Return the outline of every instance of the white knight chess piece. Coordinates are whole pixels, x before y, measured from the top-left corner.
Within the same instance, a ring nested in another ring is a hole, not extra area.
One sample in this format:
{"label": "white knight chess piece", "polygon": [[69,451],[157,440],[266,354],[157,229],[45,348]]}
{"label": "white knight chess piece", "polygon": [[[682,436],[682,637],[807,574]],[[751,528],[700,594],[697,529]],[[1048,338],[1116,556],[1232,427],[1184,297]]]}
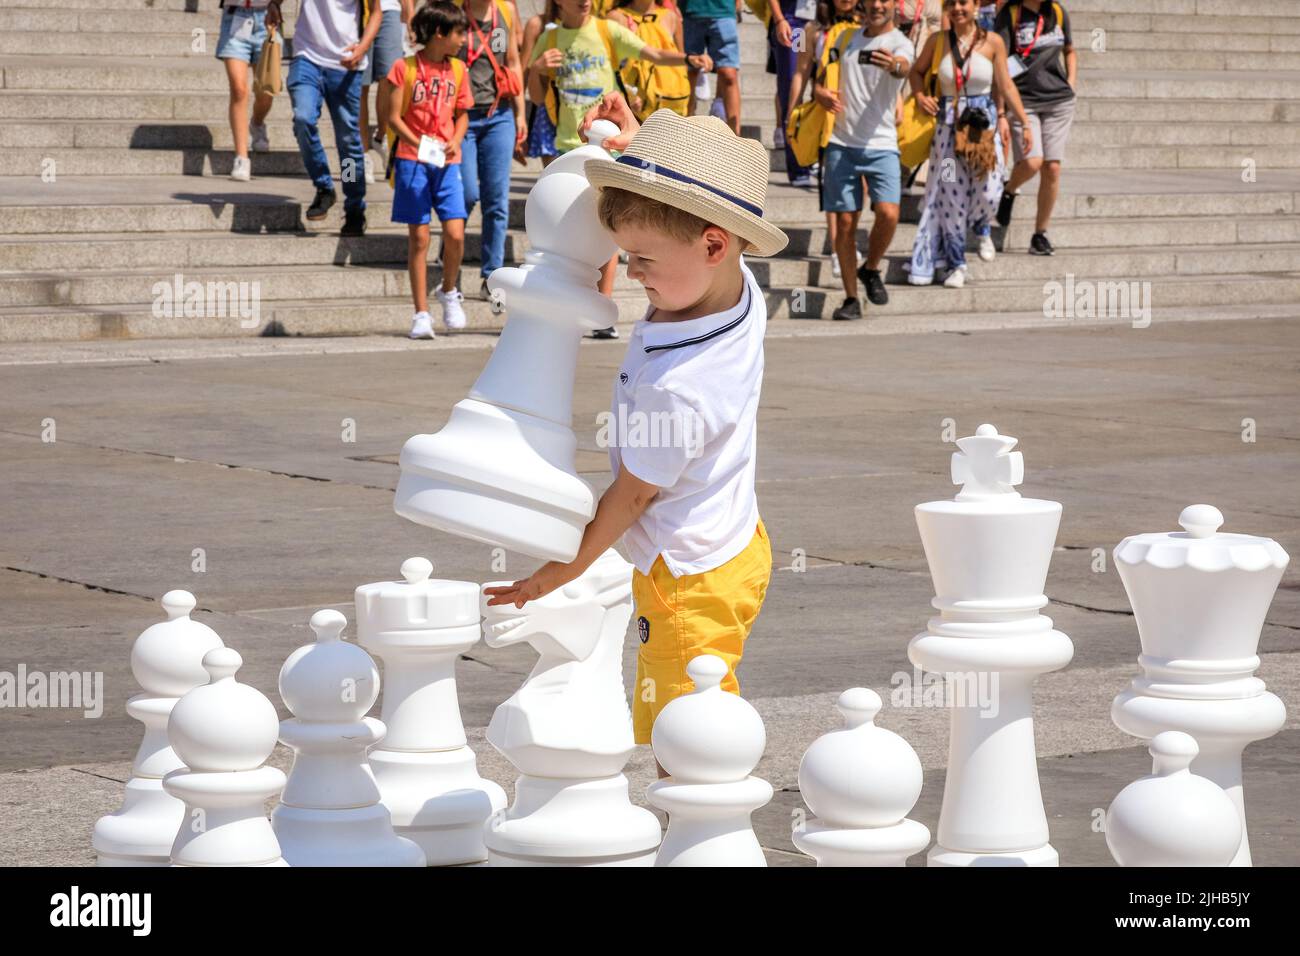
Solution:
{"label": "white knight chess piece", "polygon": [[611,548],[574,581],[518,609],[508,605],[482,606],[486,643],[495,648],[527,641],[539,653],[539,661],[517,692],[496,709],[488,729],[488,739],[522,774],[516,785],[516,799],[509,811],[488,822],[486,841],[492,865],[651,865],[660,839],[660,824],[651,812],[631,805],[623,769],[635,745],[622,675],[622,652],[631,612],[631,566]]}

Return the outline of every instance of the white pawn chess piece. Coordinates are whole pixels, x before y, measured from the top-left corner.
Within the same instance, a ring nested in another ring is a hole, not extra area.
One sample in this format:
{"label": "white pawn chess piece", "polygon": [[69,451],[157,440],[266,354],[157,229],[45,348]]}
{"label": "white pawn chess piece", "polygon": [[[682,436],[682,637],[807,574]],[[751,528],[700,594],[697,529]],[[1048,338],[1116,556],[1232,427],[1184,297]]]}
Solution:
{"label": "white pawn chess piece", "polygon": [[1188,734],[1166,730],[1153,738],[1148,749],[1153,759],[1152,773],[1128,785],[1116,797],[1106,813],[1106,842],[1115,861],[1123,867],[1226,867],[1231,863],[1242,841],[1243,829],[1236,803],[1217,784],[1189,770],[1198,753],[1197,741]]}
{"label": "white pawn chess piece", "polygon": [[1262,624],[1290,557],[1277,542],[1267,538],[1219,532],[1224,515],[1210,504],[1187,506],[1179,517],[1183,532],[1137,534],[1126,538],[1115,548],[1114,559],[1134,613],[1141,643],[1140,674],[1112,703],[1112,719],[1121,730],[1146,740],[1165,730],[1180,730],[1194,737],[1200,749],[1191,769],[1222,787],[1238,807],[1243,836],[1232,866],[1251,866],[1242,781],[1242,752],[1249,743],[1274,735],[1285,723],[1285,706],[1254,673],[1261,663],[1257,653]]}
{"label": "white pawn chess piece", "polygon": [[796,827],[791,837],[797,848],[818,860],[818,866],[904,866],[907,859],[929,845],[931,831],[921,823],[906,818],[918,799],[923,785],[923,767],[913,748],[897,733],[873,725],[883,703],[877,692],[861,687],[847,690],[838,698],[837,707],[844,720],[844,727],[819,737],[801,758],[798,777],[803,801],[816,816]]}
{"label": "white pawn chess piece", "polygon": [[488,279],[489,290],[504,304],[509,317],[486,365],[467,398],[457,403],[441,432],[410,437],[400,455],[401,473],[393,504],[397,513],[415,522],[547,560],[571,561],[577,553],[584,529],[594,514],[595,500],[591,487],[576,474],[576,438],[571,427],[574,376],[580,342],[585,332],[614,325],[618,306],[596,289],[599,269],[617,251],[615,242],[596,217],[597,193],[584,174],[584,164],[593,159],[613,160],[598,144],[618,131],[610,122],[596,121],[588,134],[589,144],[563,154],[540,174],[526,201],[525,216],[530,248],[522,266],[498,268]]}
{"label": "white pawn chess piece", "polygon": [[324,609],[314,614],[309,622],[317,641],[296,650],[288,657],[279,674],[279,694],[294,717],[280,723],[280,741],[294,750],[295,756],[280,803],[270,817],[284,859],[292,866],[425,866],[425,855],[415,843],[395,835],[388,810],[380,802],[380,792],[366,758],[366,750],[384,737],[385,727],[377,718],[363,716],[379,696],[379,676],[372,659],[363,649],[340,639],[347,620],[339,611]]}
{"label": "white pawn chess piece", "polygon": [[1000,434],[986,423],[973,436],[959,439],[951,461],[952,481],[963,486],[955,498],[918,504],[915,515],[936,594],[931,603],[939,612],[909,644],[909,660],[926,671],[945,674],[946,698],[952,705],[948,764],[936,844],[926,858],[931,866],[1057,866],[1060,858],[1052,847],[1038,779],[1032,715],[1032,684],[1037,675],[1064,667],[1072,659],[1073,645],[1040,610],[1048,604],[1044,589],[1062,509],[1058,502],[1024,498],[1013,487],[1023,481],[1023,456],[1011,450],[1017,439]]}
{"label": "white pawn chess piece", "polygon": [[509,605],[482,606],[486,643],[495,648],[527,641],[539,654],[538,662],[518,691],[496,709],[488,729],[488,740],[520,771],[512,807],[489,822],[485,835],[492,866],[652,866],[662,833],[655,814],[631,803],[624,767],[636,745],[622,675],[622,657],[632,605],[630,564],[610,548],[575,580],[519,609]]}
{"label": "white pawn chess piece", "polygon": [[100,866],[167,866],[171,847],[184,816],[184,803],[163,791],[162,777],[185,766],[167,741],[167,720],[179,698],[209,679],[201,663],[206,652],[223,644],[219,636],[208,626],[189,617],[197,602],[190,592],[175,589],[165,594],[160,602],[169,619],[146,628],[135,641],[131,654],[131,670],[143,692],[128,699],[127,713],[144,724],[145,734],[136,753],[121,808],[97,821],[92,840]]}
{"label": "white pawn chess piece", "polygon": [[369,762],[397,833],[419,845],[429,866],[479,863],[488,859],[482,836],[485,822],[507,804],[505,792],[496,784],[479,776],[476,755],[468,745],[457,698],[455,666],[459,656],[470,649],[481,637],[479,618],[480,588],[473,582],[432,579],[432,565],[426,558],[413,557],[401,564],[402,581],[367,584],[355,589],[358,643],[383,661],[384,675],[381,718],[388,730],[382,741],[370,751]]}
{"label": "white pawn chess piece", "polygon": [[669,813],[669,823],[655,866],[730,867],[768,865],[751,823],[751,813],[771,800],[774,791],[768,782],[751,775],[766,746],[766,733],[758,712],[744,699],[720,687],[728,668],[721,658],[705,653],[688,662],[687,672],[696,689],[669,702],[658,715],[652,731],[652,746],[656,759],[670,776],[652,783],[645,792],[649,803]]}
{"label": "white pawn chess piece", "polygon": [[264,808],[265,802],[279,794],[285,785],[285,774],[276,768],[263,766],[277,743],[279,721],[273,704],[257,690],[234,679],[243,659],[233,648],[221,647],[209,651],[201,662],[211,681],[189,692],[175,704],[168,725],[168,741],[187,766],[169,773],[163,780],[164,790],[185,803],[185,816],[171,851],[171,864],[179,866],[286,866]]}

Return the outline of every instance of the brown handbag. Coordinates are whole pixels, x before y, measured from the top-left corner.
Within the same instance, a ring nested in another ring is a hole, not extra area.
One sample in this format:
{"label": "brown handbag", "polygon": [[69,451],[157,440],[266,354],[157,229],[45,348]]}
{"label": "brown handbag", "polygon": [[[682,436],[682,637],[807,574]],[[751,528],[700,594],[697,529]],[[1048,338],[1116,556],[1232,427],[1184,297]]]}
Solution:
{"label": "brown handbag", "polygon": [[254,95],[264,93],[275,95],[282,91],[282,46],[277,34],[278,28],[273,26],[268,28],[268,36],[261,50],[254,71]]}
{"label": "brown handbag", "polygon": [[972,174],[979,179],[995,169],[997,160],[994,138],[997,130],[989,128],[978,129],[959,121],[955,129],[954,152],[965,163]]}

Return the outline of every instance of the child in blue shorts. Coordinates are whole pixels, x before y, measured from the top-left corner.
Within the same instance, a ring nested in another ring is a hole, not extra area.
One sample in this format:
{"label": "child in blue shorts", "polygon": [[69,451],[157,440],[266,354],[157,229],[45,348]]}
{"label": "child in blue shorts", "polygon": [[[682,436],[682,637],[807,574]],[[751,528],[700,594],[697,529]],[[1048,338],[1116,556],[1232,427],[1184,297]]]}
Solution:
{"label": "child in blue shorts", "polygon": [[[467,130],[473,99],[465,64],[454,57],[465,43],[468,25],[463,9],[449,2],[432,2],[421,8],[411,21],[412,34],[422,49],[414,56],[396,62],[385,79],[390,86],[389,129],[395,134],[393,222],[409,224],[408,265],[415,311],[410,334],[411,338],[434,338],[434,331],[427,305],[427,254],[429,246],[431,214],[438,216],[443,238],[442,285],[435,293],[443,311],[444,326],[453,330],[466,326],[462,294],[456,287],[464,252],[464,226],[467,215],[460,171],[461,143]],[[445,158],[441,166],[436,163],[440,154]]]}

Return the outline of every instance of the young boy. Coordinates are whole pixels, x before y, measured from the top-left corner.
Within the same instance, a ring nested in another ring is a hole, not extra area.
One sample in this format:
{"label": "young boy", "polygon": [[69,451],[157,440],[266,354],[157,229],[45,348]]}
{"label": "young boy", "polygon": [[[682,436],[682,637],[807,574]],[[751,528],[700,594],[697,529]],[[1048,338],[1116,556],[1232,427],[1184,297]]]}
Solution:
{"label": "young boy", "polygon": [[[441,288],[436,291],[446,329],[464,328],[463,296],[456,286],[464,250],[464,224],[467,217],[460,168],[460,145],[467,130],[473,99],[463,62],[453,58],[465,41],[468,25],[464,11],[450,2],[432,2],[421,8],[411,20],[411,29],[420,50],[415,56],[396,62],[385,79],[390,86],[388,126],[396,136],[392,221],[409,224],[408,265],[415,311],[410,338],[434,338],[434,332],[427,304],[427,256],[430,240],[431,210],[440,221],[443,239]],[[435,164],[440,153],[445,158],[442,165]]]}
{"label": "young boy", "polygon": [[[670,700],[692,689],[685,666],[705,652],[723,658],[730,670],[722,688],[739,693],[735,669],[764,598],[771,572],[771,549],[754,494],[756,421],[764,362],[765,299],[741,253],[772,256],[786,246],[786,234],[762,218],[769,168],[768,152],[758,141],[737,137],[724,121],[710,116],[683,117],[665,109],[654,112],[640,129],[621,95],[612,92],[584,119],[611,118],[624,131],[604,145],[627,150],[614,162],[588,161],[585,173],[600,193],[599,217],[628,255],[628,275],[642,283],[651,305],[636,324],[614,387],[613,421],[629,425],[609,447],[614,480],[602,497],[573,562],[546,564],[527,579],[485,591],[491,604],[525,604],[576,578],[621,536],[634,566],[633,589],[640,643],[632,712],[636,742],[649,744],[654,719]],[[637,428],[644,421],[677,423],[676,440],[664,444],[662,428]],[[651,441],[636,440],[637,434],[655,433]]]}

